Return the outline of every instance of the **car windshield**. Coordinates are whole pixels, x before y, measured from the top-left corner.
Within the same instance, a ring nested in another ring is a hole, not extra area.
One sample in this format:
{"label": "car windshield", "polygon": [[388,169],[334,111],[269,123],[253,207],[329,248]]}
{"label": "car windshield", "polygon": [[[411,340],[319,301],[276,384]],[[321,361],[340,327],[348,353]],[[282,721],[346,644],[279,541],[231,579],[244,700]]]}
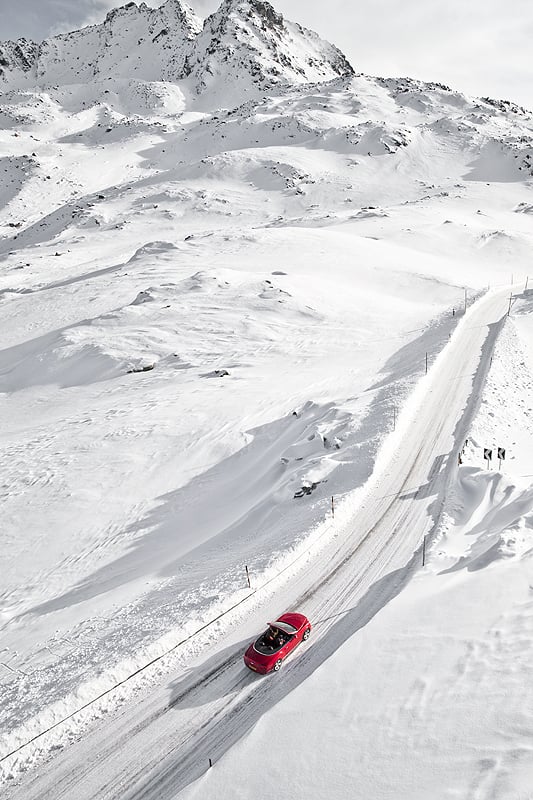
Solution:
{"label": "car windshield", "polygon": [[297,628],[286,622],[280,621],[271,624],[273,628],[277,628],[284,633],[290,636],[294,635],[297,631]]}

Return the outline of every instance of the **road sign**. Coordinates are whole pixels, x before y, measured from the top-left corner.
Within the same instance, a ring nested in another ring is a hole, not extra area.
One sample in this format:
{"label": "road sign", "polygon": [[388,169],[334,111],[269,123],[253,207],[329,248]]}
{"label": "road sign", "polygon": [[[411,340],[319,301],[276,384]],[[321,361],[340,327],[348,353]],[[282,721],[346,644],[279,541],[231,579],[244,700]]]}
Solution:
{"label": "road sign", "polygon": [[484,459],[487,459],[485,460],[490,461],[492,458],[492,449],[486,448],[484,448]]}
{"label": "road sign", "polygon": [[497,450],[497,457],[502,460],[505,460],[505,449],[501,447],[498,447]]}

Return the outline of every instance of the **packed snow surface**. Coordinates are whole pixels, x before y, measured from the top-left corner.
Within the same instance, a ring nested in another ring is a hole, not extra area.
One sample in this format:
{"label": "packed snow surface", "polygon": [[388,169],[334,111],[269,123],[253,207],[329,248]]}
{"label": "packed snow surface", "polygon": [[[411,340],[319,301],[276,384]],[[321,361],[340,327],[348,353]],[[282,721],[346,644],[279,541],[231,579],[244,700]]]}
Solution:
{"label": "packed snow surface", "polygon": [[[510,798],[531,796],[533,697],[530,687],[533,494],[533,305],[531,289],[533,117],[507,102],[470,98],[438,84],[355,75],[340,52],[258,0],[228,0],[203,24],[179,0],[169,0],[159,10],[127,5],[96,26],[38,43],[0,44],[0,386],[2,490],[0,609],[0,769],[8,798],[207,798],[268,796],[287,779],[293,797]],[[288,609],[309,613],[314,635],[277,675],[257,681],[242,665],[242,651],[268,620]],[[246,763],[246,783],[233,780]],[[282,766],[291,752],[290,777]]]}

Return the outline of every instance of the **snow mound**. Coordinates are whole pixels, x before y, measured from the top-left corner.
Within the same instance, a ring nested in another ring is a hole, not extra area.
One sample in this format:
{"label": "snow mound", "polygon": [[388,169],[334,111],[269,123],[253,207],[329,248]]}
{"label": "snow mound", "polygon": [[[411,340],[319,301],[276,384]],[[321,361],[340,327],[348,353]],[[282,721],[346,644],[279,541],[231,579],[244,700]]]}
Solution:
{"label": "snow mound", "polygon": [[506,230],[494,230],[481,232],[476,238],[479,249],[484,251],[485,255],[495,260],[506,261],[506,260],[516,258],[519,254],[525,256],[530,246],[528,238],[521,233],[513,232]]}
{"label": "snow mound", "polygon": [[159,259],[163,255],[168,254],[177,249],[173,243],[165,241],[156,241],[148,242],[138,248],[128,261],[129,265],[137,261],[144,259]]}
{"label": "snow mound", "polygon": [[132,306],[139,305],[149,302],[153,302],[155,298],[154,297],[152,292],[148,289],[149,290],[144,290],[140,292],[135,299],[131,304]]}
{"label": "snow mound", "polygon": [[488,472],[478,468],[465,466],[460,469],[454,507],[451,512],[453,525],[440,549],[440,555],[454,562],[442,572],[447,573],[464,569],[471,571],[482,569],[503,558],[519,557],[533,550],[533,486],[521,487],[502,474]]}
{"label": "snow mound", "polygon": [[32,387],[53,384],[64,388],[96,382],[116,377],[123,371],[115,359],[96,343],[83,340],[83,325],[66,331],[45,335],[34,340],[3,351],[0,356],[0,392],[13,392]]}
{"label": "snow mound", "polygon": [[353,217],[355,219],[383,218],[388,216],[387,212],[380,208],[372,207],[366,207],[359,210]]}
{"label": "snow mound", "polygon": [[530,204],[525,202],[521,202],[513,209],[516,213],[533,214],[533,204]]}

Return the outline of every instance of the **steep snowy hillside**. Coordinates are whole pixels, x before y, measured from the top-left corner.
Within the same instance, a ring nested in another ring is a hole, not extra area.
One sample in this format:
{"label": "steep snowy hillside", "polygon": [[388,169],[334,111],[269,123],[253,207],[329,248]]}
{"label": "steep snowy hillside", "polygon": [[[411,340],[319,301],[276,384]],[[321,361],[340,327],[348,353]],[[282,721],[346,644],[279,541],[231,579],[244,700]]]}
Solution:
{"label": "steep snowy hillside", "polygon": [[268,3],[261,0],[224,0],[219,10],[207,19],[202,29],[201,21],[187,5],[178,0],[167,0],[159,9],[149,8],[143,3],[139,6],[132,2],[108,13],[104,23],[50,38],[39,44],[22,40],[0,44],[0,83],[10,88],[49,87],[122,79],[149,81],[178,81],[190,76],[187,86],[194,93],[202,93],[208,88],[212,94],[222,91],[244,99],[249,92],[257,93],[278,84],[308,83],[353,74],[353,70],[339,50],[297,24],[287,22]]}
{"label": "steep snowy hillside", "polygon": [[[37,43],[0,44],[0,443],[3,563],[0,590],[2,719],[0,762],[8,779],[73,737],[100,713],[211,651],[231,625],[211,620],[249,596],[245,567],[249,567],[253,587],[275,584],[233,619],[235,648],[283,602],[294,603],[287,577],[296,575],[310,548],[347,541],[380,452],[420,379],[447,348],[468,308],[491,287],[509,285],[514,294],[525,290],[532,252],[533,116],[506,101],[471,98],[439,84],[355,75],[340,52],[258,0],[227,0],[203,24],[180,0],[168,0],[159,10],[131,4],[110,13],[103,23]],[[447,439],[427,458],[439,501],[457,466],[456,439]],[[482,357],[476,351],[459,379],[466,399]],[[173,655],[158,672],[144,673],[146,663],[171,649]],[[343,521],[342,536],[331,525],[332,496]],[[104,691],[106,700],[83,715],[77,711]],[[456,428],[466,425],[475,401],[466,401]],[[437,525],[438,511],[426,512],[428,530]],[[118,696],[111,687],[126,680]]]}
{"label": "steep snowy hillside", "polygon": [[167,0],[159,9],[148,8],[143,2],[139,7],[133,2],[109,12],[103,24],[90,26],[78,31],[49,38],[38,44],[24,40],[0,44],[1,79],[9,87],[49,86],[80,83],[85,84],[110,78],[123,78],[152,81],[178,80],[184,76],[184,62],[190,50],[191,43],[201,28],[201,22],[191,9],[179,0]]}
{"label": "steep snowy hillside", "polygon": [[313,32],[285,20],[268,3],[261,0],[224,0],[219,10],[206,20],[203,30],[196,40],[186,71],[193,76],[199,93],[209,90],[212,95],[218,98],[230,96],[236,100],[245,99],[250,91],[265,90],[277,86],[324,81],[340,76],[353,75],[353,69],[338,49],[322,40]]}

